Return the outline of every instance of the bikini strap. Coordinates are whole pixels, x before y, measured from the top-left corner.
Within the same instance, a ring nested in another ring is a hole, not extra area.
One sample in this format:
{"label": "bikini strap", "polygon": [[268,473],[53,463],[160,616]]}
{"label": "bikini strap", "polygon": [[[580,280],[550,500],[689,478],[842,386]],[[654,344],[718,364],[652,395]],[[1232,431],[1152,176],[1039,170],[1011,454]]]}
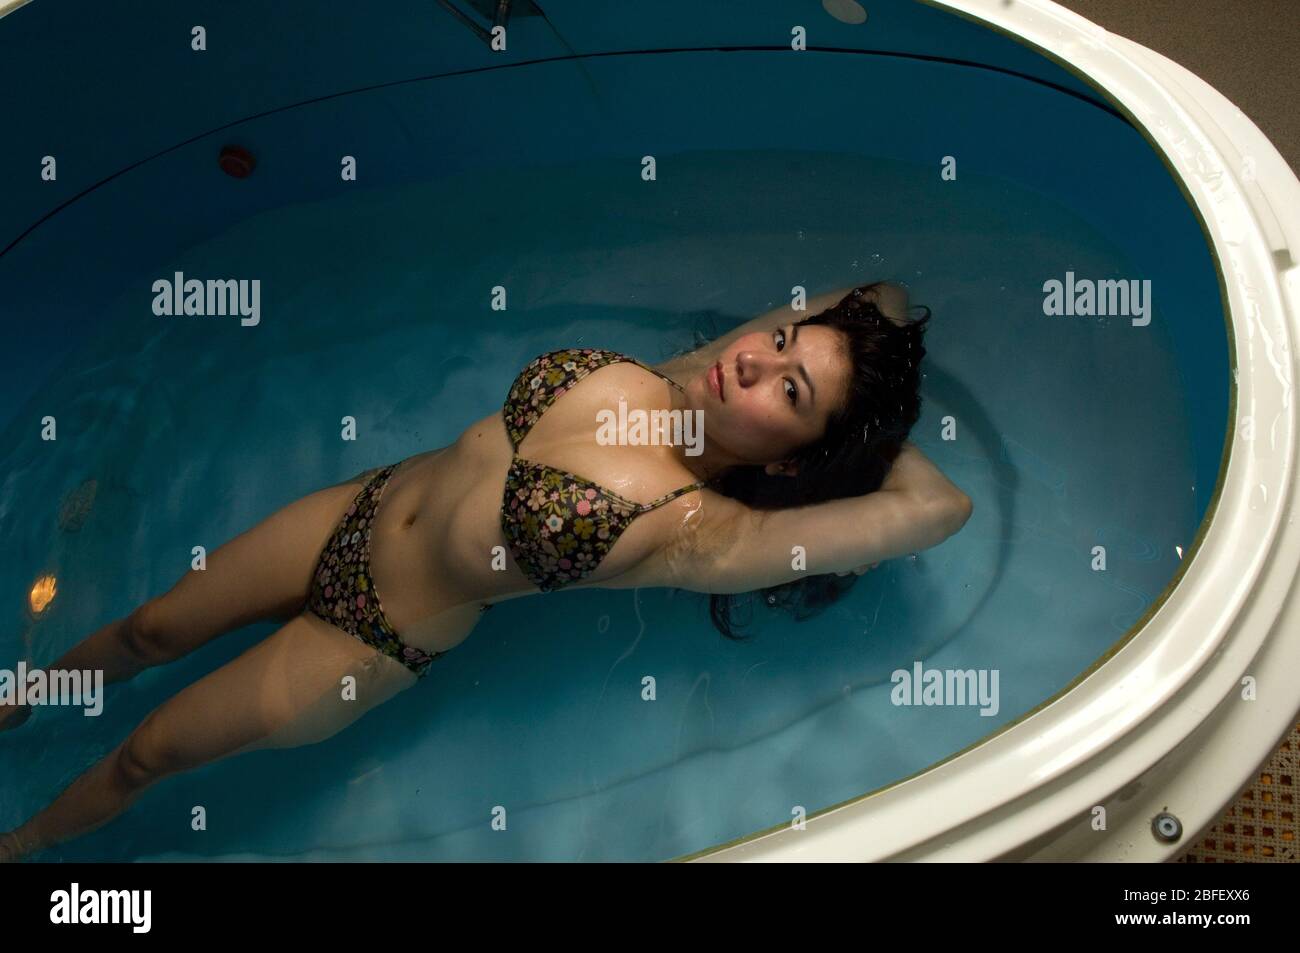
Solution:
{"label": "bikini strap", "polygon": [[[641,505],[639,513],[650,512],[683,494],[704,488],[706,483],[701,481],[677,489],[649,503]],[[621,355],[629,361],[656,375],[679,390],[684,391],[684,387],[671,378],[655,369],[628,355]]]}
{"label": "bikini strap", "polygon": [[704,488],[707,484],[704,482],[697,482],[690,485],[679,488],[649,503],[641,505],[639,512],[643,513],[653,510],[685,493]]}
{"label": "bikini strap", "polygon": [[628,361],[637,365],[649,371],[680,390],[684,391],[684,387],[676,381],[652,367],[628,355],[619,355]]}

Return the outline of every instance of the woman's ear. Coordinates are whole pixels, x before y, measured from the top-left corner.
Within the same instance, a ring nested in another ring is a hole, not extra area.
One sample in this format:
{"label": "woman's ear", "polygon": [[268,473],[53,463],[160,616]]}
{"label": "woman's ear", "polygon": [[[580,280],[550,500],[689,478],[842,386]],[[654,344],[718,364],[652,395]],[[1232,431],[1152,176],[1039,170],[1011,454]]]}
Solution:
{"label": "woman's ear", "polygon": [[788,476],[792,477],[798,474],[799,467],[798,463],[794,461],[782,461],[784,462],[772,463],[765,466],[765,474],[772,476]]}

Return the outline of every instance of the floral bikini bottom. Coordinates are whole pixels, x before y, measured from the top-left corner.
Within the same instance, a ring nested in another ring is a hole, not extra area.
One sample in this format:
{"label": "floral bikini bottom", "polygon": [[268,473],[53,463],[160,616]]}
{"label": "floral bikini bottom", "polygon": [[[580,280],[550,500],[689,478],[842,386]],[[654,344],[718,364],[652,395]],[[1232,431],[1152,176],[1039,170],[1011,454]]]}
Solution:
{"label": "floral bikini bottom", "polygon": [[307,608],[319,617],[400,662],[419,677],[423,677],[434,660],[446,653],[429,653],[403,643],[386,618],[370,572],[371,531],[384,489],[399,464],[393,464],[377,471],[367,482],[344,514],[330,541],[325,546],[315,572]]}

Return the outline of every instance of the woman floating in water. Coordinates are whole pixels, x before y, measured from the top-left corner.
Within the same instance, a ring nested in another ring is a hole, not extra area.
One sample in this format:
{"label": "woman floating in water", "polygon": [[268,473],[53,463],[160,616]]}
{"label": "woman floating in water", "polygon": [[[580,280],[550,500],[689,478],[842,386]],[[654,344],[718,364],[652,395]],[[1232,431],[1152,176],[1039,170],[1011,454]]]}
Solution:
{"label": "woman floating in water", "polygon": [[[611,350],[572,349],[550,352],[529,363],[512,385],[503,409],[468,427],[456,442],[307,495],[212,552],[205,570],[187,572],[171,590],[93,634],[50,666],[58,670],[101,670],[109,683],[179,658],[225,632],[264,620],[285,621],[278,631],[156,708],[127,738],[26,824],[0,836],[0,859],[13,860],[95,829],[121,813],[143,790],[164,777],[247,751],[323,741],[422,677],[434,661],[464,640],[485,610],[497,602],[563,587],[675,587],[710,594],[714,624],[731,636],[730,595],[764,589],[769,603],[807,607],[833,599],[876,562],[936,545],[959,529],[971,514],[971,501],[905,440],[919,413],[921,337],[929,316],[908,320],[905,291],[880,283],[812,298],[805,318],[787,306],[760,317],[697,349],[652,368]],[[621,401],[634,410],[702,412],[703,441],[688,454],[681,445],[613,445],[597,438],[598,424]],[[0,728],[17,727],[29,711],[0,708]]]}

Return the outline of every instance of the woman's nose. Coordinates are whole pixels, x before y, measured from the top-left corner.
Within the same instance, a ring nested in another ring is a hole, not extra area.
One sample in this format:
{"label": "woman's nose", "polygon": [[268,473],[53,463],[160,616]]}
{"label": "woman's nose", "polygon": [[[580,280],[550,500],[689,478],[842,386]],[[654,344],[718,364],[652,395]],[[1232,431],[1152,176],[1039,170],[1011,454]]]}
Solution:
{"label": "woman's nose", "polygon": [[738,381],[742,386],[750,386],[765,372],[764,362],[767,356],[749,351],[738,352],[736,360]]}

